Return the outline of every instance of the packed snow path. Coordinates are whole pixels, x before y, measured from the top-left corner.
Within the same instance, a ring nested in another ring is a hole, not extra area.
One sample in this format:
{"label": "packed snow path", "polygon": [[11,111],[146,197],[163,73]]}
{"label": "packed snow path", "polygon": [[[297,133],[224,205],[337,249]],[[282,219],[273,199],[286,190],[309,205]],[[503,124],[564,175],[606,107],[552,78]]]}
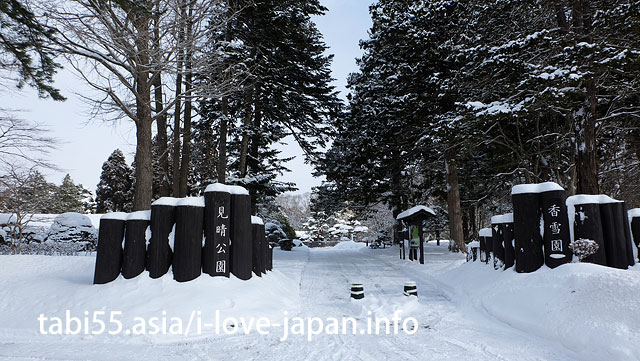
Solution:
{"label": "packed snow path", "polygon": [[[107,286],[90,286],[93,257],[4,257],[0,263],[0,274],[6,271],[0,290],[3,304],[0,310],[0,321],[6,318],[6,325],[0,325],[0,359],[110,360],[117,359],[202,360],[472,360],[571,360],[586,359],[551,337],[541,337],[497,319],[476,300],[463,297],[449,285],[441,283],[437,275],[460,266],[464,262],[461,255],[448,253],[446,246],[429,243],[425,249],[425,265],[398,259],[398,249],[375,250],[365,249],[312,249],[297,247],[291,252],[275,251],[274,274],[240,284],[233,280],[214,281],[233,296],[229,299],[214,289],[205,297],[195,296],[199,289],[211,285],[212,280],[201,277],[190,285],[174,283],[171,279],[149,280],[141,276],[133,280],[120,279]],[[61,279],[65,281],[59,288],[70,287],[68,303],[73,310],[96,309],[96,287],[101,287],[99,296],[109,301],[111,293],[125,292],[122,297],[114,297],[114,304],[131,303],[142,296],[150,299],[131,306],[128,312],[152,308],[151,312],[178,303],[188,309],[207,304],[213,309],[226,307],[230,310],[242,311],[254,306],[248,314],[259,318],[262,313],[270,316],[288,312],[288,317],[356,317],[365,326],[367,317],[391,317],[396,310],[403,310],[401,317],[414,316],[420,324],[416,334],[346,335],[315,335],[310,343],[306,336],[292,335],[281,343],[282,329],[276,329],[269,335],[248,334],[153,338],[149,336],[44,336],[36,334],[37,324],[32,315],[53,310],[60,312],[66,303],[57,304],[56,289],[40,289]],[[365,299],[357,301],[349,299],[349,289],[351,282],[364,284]],[[34,281],[41,274],[56,275],[28,288],[20,278],[27,272],[32,272]],[[402,296],[403,284],[407,280],[416,281],[419,298]],[[264,293],[263,298],[243,300],[252,289]],[[164,291],[159,296],[154,293],[158,288]],[[259,289],[263,283],[272,289]],[[179,295],[188,289],[188,295]],[[20,327],[23,317],[25,325]]]}

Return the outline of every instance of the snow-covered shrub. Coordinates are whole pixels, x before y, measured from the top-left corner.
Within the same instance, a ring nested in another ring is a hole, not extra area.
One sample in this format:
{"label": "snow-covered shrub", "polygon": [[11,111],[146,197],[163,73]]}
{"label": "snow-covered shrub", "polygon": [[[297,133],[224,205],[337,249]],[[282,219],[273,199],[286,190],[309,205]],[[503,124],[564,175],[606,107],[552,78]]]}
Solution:
{"label": "snow-covered shrub", "polygon": [[[90,218],[82,214],[71,212],[67,212],[56,217],[47,234],[46,243],[50,244],[71,243],[78,245],[82,245],[86,250],[94,250],[97,243],[97,231],[93,226]],[[77,249],[74,245],[72,248]]]}
{"label": "snow-covered shrub", "polygon": [[594,254],[598,251],[599,247],[598,243],[596,241],[587,239],[579,239],[572,242],[569,247],[578,258],[581,261],[590,256]]}
{"label": "snow-covered shrub", "polygon": [[294,246],[294,242],[292,240],[288,239],[283,239],[278,242],[279,245],[281,250],[287,251],[291,251]]}
{"label": "snow-covered shrub", "polygon": [[284,231],[278,224],[271,222],[267,222],[265,225],[265,235],[269,243],[278,243],[280,240],[288,238],[286,233]]}

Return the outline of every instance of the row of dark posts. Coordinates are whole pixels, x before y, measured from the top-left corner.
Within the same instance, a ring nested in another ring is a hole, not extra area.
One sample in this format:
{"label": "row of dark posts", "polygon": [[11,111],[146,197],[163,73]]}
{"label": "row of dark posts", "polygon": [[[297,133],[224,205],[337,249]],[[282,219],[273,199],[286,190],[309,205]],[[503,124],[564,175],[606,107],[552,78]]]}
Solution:
{"label": "row of dark posts", "polygon": [[[597,252],[584,261],[606,266],[624,269],[635,264],[632,236],[630,231],[632,227],[636,246],[640,246],[640,210],[634,213],[638,217],[633,217],[630,226],[625,203],[602,195],[580,195],[567,198],[566,191],[556,183],[549,183],[517,185],[512,190],[513,213],[506,214],[492,217],[491,228],[482,229],[479,233],[479,245],[480,261],[487,263],[492,263],[495,269],[507,269],[515,265],[516,272],[526,273],[535,271],[545,264],[551,269],[572,261],[573,253],[569,246],[571,241],[571,232],[574,232],[573,239],[587,239],[595,241],[599,246]],[[569,219],[573,217],[573,225]]]}
{"label": "row of dark posts", "polygon": [[101,218],[100,223],[94,280],[94,284],[103,284],[113,281],[121,274],[127,279],[139,276],[146,268],[151,278],[159,278],[166,274],[171,266],[174,279],[180,282],[190,281],[205,273],[211,276],[228,277],[232,274],[242,280],[248,280],[254,275],[259,277],[272,269],[273,252],[266,239],[264,224],[260,218],[251,216],[251,207],[249,193],[242,187],[215,184],[207,187],[203,197],[173,198],[161,198],[153,203],[150,210],[128,214],[119,212],[107,214]]}

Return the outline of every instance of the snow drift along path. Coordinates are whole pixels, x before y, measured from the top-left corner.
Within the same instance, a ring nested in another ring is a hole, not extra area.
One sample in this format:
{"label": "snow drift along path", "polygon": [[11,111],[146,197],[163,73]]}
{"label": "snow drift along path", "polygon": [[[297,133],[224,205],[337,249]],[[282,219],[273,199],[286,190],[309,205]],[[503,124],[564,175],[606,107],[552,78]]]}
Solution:
{"label": "snow drift along path", "polygon": [[[497,272],[482,264],[463,264],[462,255],[447,252],[446,242],[441,247],[429,242],[425,249],[425,265],[398,260],[398,248],[375,250],[364,248],[310,249],[298,246],[291,252],[275,251],[274,271],[262,279],[253,279],[249,282],[201,277],[193,282],[178,284],[168,276],[152,281],[144,275],[131,280],[119,279],[109,285],[91,286],[94,257],[0,256],[0,359],[37,359],[102,360],[125,359],[194,360],[545,360],[637,360],[640,354],[640,337],[634,341],[633,335],[640,335],[640,314],[636,307],[640,298],[639,269],[623,271],[588,265],[569,265],[528,275],[520,275],[510,271]],[[206,314],[218,309],[230,316],[266,316],[275,321],[282,319],[284,310],[291,317],[354,317],[364,325],[368,316],[391,317],[396,310],[403,310],[401,317],[415,317],[420,323],[415,335],[317,335],[309,343],[306,336],[291,335],[287,341],[280,343],[281,329],[269,335],[216,335],[211,332],[189,337],[119,336],[45,336],[38,334],[37,313],[62,313],[66,307],[75,311],[111,309],[118,306],[126,313],[149,317],[162,310],[185,317],[185,312],[196,309]],[[364,283],[365,299],[357,301],[349,299],[350,283]],[[402,296],[403,283],[416,280],[419,298]],[[619,300],[618,306],[600,307],[612,291]],[[579,319],[575,316],[587,310],[595,313]],[[568,305],[575,305],[575,312],[569,312]],[[558,327],[548,328],[557,321]],[[565,290],[570,283],[574,288]]]}

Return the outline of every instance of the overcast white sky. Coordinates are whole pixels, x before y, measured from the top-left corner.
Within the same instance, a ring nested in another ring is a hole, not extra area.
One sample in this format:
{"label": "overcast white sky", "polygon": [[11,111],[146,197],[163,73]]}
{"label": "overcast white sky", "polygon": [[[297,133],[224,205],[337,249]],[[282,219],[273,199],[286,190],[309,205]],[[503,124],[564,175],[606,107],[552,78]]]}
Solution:
{"label": "overcast white sky", "polygon": [[[88,87],[69,70],[63,70],[56,77],[56,85],[68,99],[65,103],[39,99],[34,91],[30,89],[0,94],[0,108],[8,108],[25,110],[19,117],[39,122],[53,130],[53,135],[61,140],[59,149],[51,154],[51,161],[62,168],[62,172],[48,172],[47,177],[58,185],[66,173],[70,173],[74,181],[94,191],[99,179],[102,164],[114,149],[119,148],[126,154],[128,163],[132,161],[135,149],[135,132],[131,122],[123,120],[118,125],[90,119],[87,105],[80,100],[76,93],[89,93]],[[314,19],[324,36],[326,42],[331,48],[329,52],[335,55],[332,69],[336,86],[344,99],[347,74],[358,69],[354,59],[361,56],[358,41],[367,37],[367,31],[372,25],[367,9],[373,0],[323,0],[322,3],[330,10],[325,16]],[[312,168],[304,163],[301,150],[294,144],[283,146],[283,156],[297,155],[296,159],[286,164],[292,171],[279,179],[296,183],[301,192],[310,191],[313,186],[319,185],[321,180],[311,176]]]}

